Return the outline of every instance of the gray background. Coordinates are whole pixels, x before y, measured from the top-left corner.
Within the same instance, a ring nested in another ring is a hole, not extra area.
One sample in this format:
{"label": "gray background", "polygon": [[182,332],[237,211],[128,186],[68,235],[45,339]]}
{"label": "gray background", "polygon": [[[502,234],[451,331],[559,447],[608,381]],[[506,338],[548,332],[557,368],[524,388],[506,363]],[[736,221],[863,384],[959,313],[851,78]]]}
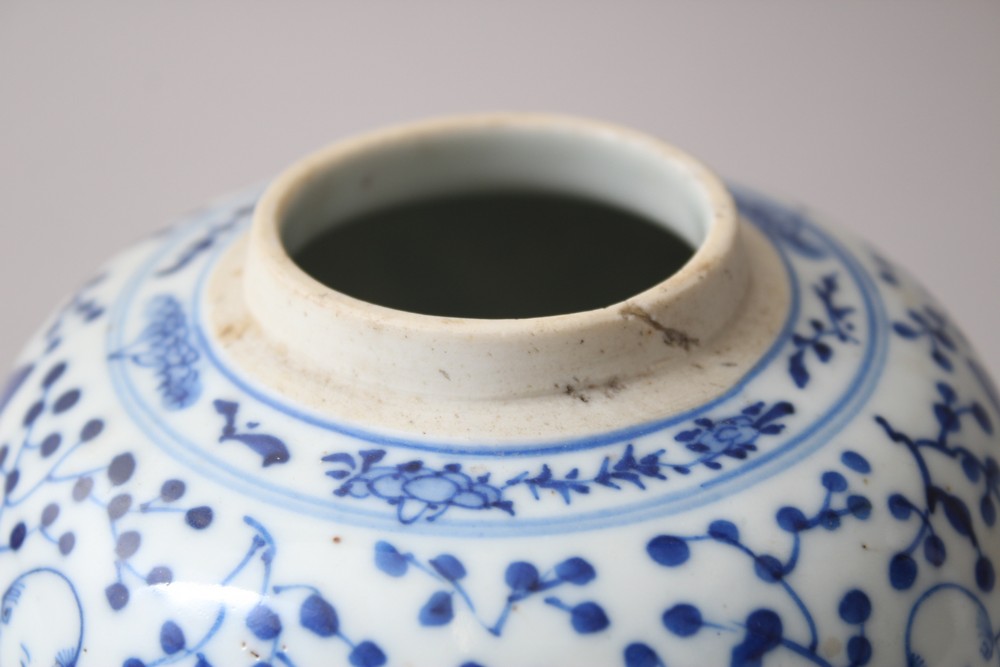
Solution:
{"label": "gray background", "polygon": [[948,306],[994,372],[1000,372],[998,284],[1000,234],[1000,2],[943,0],[591,2],[436,1],[331,3],[197,2],[36,3],[0,0],[0,366],[8,366],[24,341],[54,306],[114,251],[219,194],[267,179],[299,156],[340,137],[382,125],[436,114],[483,110],[547,110],[599,117],[659,135],[705,160],[726,177],[806,204],[863,235],[902,265],[916,272]]}

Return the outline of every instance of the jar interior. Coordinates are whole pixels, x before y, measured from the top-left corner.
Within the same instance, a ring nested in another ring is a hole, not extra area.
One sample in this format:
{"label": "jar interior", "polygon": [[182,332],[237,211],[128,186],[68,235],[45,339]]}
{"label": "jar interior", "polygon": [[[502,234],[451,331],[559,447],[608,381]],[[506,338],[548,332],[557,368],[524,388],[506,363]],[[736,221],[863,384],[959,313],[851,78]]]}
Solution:
{"label": "jar interior", "polygon": [[494,191],[424,199],[366,213],[331,226],[300,249],[292,258],[307,273],[330,288],[371,303],[420,314],[467,318],[496,319],[539,317],[597,309],[620,302],[657,284],[683,266],[694,252],[690,245],[667,228],[631,212],[603,203],[555,193],[519,191]]}
{"label": "jar interior", "polygon": [[366,302],[419,314],[479,319],[513,319],[549,316],[603,308],[625,300],[667,279],[687,262],[707,235],[711,221],[705,196],[681,166],[650,146],[609,134],[571,128],[496,125],[448,132],[392,135],[348,147],[334,160],[317,166],[309,179],[292,195],[282,215],[281,234],[285,249],[300,268],[325,286]]}

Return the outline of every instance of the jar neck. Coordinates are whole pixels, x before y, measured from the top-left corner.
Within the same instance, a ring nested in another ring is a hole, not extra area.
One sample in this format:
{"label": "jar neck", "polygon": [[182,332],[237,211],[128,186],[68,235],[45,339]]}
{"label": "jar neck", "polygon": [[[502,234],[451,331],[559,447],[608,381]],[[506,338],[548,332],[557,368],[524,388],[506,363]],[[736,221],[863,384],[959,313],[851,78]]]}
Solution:
{"label": "jar neck", "polygon": [[[739,310],[748,286],[748,269],[733,201],[720,181],[696,160],[657,140],[614,126],[563,117],[531,115],[487,115],[438,120],[386,130],[334,145],[299,162],[278,178],[258,202],[248,245],[243,282],[246,308],[265,336],[305,366],[339,380],[406,394],[467,400],[508,399],[566,391],[572,382],[601,387],[648,374],[654,368],[692,357],[718,337]],[[662,282],[621,302],[585,312],[521,319],[466,319],[405,312],[361,301],[329,288],[302,270],[292,256],[331,226],[379,207],[448,194],[499,189],[533,190],[580,196],[630,210],[670,229],[696,248],[689,262]]]}

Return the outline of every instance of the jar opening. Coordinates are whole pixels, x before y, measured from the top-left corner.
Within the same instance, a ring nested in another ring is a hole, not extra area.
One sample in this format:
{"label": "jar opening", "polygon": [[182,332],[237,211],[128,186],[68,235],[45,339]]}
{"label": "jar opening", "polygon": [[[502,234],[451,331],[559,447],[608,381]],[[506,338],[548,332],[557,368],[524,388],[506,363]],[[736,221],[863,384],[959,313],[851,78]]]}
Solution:
{"label": "jar opening", "polygon": [[466,318],[495,319],[540,317],[598,309],[618,303],[667,279],[690,259],[694,249],[668,227],[613,205],[557,193],[512,190],[475,192],[417,200],[374,210],[333,224],[305,243],[292,257],[305,272],[328,287],[369,303],[419,314]]}
{"label": "jar opening", "polygon": [[631,142],[613,133],[560,125],[498,122],[436,132],[385,133],[346,150],[315,168],[287,200],[278,224],[283,249],[308,276],[333,290],[376,305],[423,315],[483,319],[522,319],[590,311],[618,304],[665,281],[687,263],[708,235],[712,222],[711,208],[703,188],[682,164],[642,141]]}
{"label": "jar opening", "polygon": [[[567,387],[611,387],[670,368],[693,368],[728,344],[750,286],[750,269],[732,199],[720,181],[696,160],[652,137],[601,122],[540,114],[488,114],[429,120],[348,139],[300,160],[275,180],[258,202],[242,260],[234,260],[229,279],[241,281],[241,305],[227,300],[219,286],[219,303],[234,305],[230,318],[241,319],[266,348],[323,383],[334,381],[371,389],[385,402],[390,394],[460,402],[464,408],[474,401],[566,395]],[[425,219],[405,236],[396,227],[407,227],[422,208]],[[377,263],[372,257],[384,243],[393,250]],[[403,289],[417,293],[411,301],[395,300]],[[430,283],[418,272],[441,272]],[[404,217],[394,228],[393,211]],[[422,228],[437,230],[421,239]],[[589,226],[581,218],[598,216]]]}

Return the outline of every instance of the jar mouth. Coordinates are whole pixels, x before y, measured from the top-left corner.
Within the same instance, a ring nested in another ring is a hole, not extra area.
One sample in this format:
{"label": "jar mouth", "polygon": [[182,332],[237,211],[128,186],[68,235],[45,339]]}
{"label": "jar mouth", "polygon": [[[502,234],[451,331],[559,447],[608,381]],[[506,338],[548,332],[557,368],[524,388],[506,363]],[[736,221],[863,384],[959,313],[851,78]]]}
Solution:
{"label": "jar mouth", "polygon": [[[720,180],[698,161],[656,138],[602,122],[548,114],[497,113],[435,119],[386,129],[337,143],[296,163],[273,182],[257,204],[249,238],[243,283],[246,308],[266,335],[326,373],[355,375],[375,385],[387,381],[405,391],[493,397],[550,391],[563,377],[582,377],[597,382],[632,376],[714,338],[739,309],[748,282],[734,202]],[[293,257],[331,226],[378,208],[429,198],[489,191],[551,192],[604,203],[649,219],[673,232],[695,250],[678,271],[638,293],[600,308],[534,317],[491,319],[430,315],[373,304],[328,287],[300,267]],[[652,332],[661,345],[641,340]]]}
{"label": "jar mouth", "polygon": [[[268,243],[290,280],[339,293],[299,259],[320,236],[372,213],[452,198],[552,195],[603,206],[644,219],[680,240],[682,261],[666,262],[657,280],[598,307],[533,316],[475,318],[451,316],[447,319],[525,320],[552,317],[565,318],[611,307],[667,281],[681,282],[683,273],[690,273],[732,243],[736,225],[733,203],[723,185],[709,170],[679,150],[639,133],[596,121],[542,114],[490,114],[430,120],[382,130],[332,146],[297,163],[272,184],[259,202],[254,223],[257,241]],[[364,305],[397,312],[399,317],[440,319],[440,313],[394,308],[374,299],[359,299]],[[337,294],[346,301],[354,300],[350,292]],[[516,259],[510,269],[519,270]]]}

